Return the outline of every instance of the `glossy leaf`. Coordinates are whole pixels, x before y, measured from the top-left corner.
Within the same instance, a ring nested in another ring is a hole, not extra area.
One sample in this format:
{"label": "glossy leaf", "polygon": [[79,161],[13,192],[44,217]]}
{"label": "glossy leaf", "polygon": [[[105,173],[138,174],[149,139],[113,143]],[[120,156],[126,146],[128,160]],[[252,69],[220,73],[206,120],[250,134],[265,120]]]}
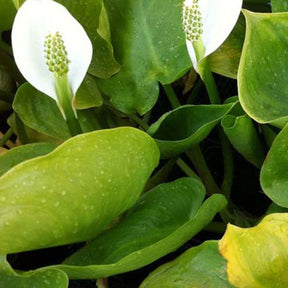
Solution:
{"label": "glossy leaf", "polygon": [[288,133],[288,126],[286,126],[278,135],[274,141],[268,153],[261,171],[260,178],[260,182],[263,190],[265,194],[277,204],[284,207],[288,208],[288,157],[287,153],[288,145],[287,141]]}
{"label": "glossy leaf", "polygon": [[52,136],[58,139],[64,140],[70,138],[70,133],[68,129],[67,125],[55,101],[49,97],[34,88],[29,84],[25,83],[18,89],[13,103],[13,107],[15,111],[24,123],[29,127],[47,135]]}
{"label": "glossy leaf", "polygon": [[228,278],[231,284],[243,288],[260,288],[287,287],[288,283],[287,265],[288,259],[288,248],[287,244],[288,240],[288,213],[277,213],[266,216],[257,226],[250,228],[241,228],[228,224],[227,230],[219,244],[220,253],[225,257],[228,262],[227,267]]}
{"label": "glossy leaf", "polygon": [[61,271],[52,268],[48,268],[40,269],[34,272],[28,272],[19,274],[14,271],[10,266],[6,260],[4,256],[0,256],[0,287],[5,287],[10,288],[14,287],[21,288],[64,288],[68,288],[68,278],[66,274]]}
{"label": "glossy leaf", "polygon": [[83,82],[80,87],[75,96],[75,108],[78,109],[85,109],[95,107],[100,107],[103,103],[102,95],[101,94],[96,83],[96,82],[95,78],[88,74],[87,74]]}
{"label": "glossy leaf", "polygon": [[160,149],[162,158],[168,158],[179,154],[193,147],[201,142],[231,109],[235,103],[223,105],[186,105],[178,108],[165,114],[156,122],[151,126],[148,132],[155,140]]}
{"label": "glossy leaf", "polygon": [[287,74],[288,76],[288,37],[286,31],[288,28],[288,13],[270,13],[263,14],[244,11],[247,24],[246,36],[238,74],[239,98],[242,106],[245,111],[251,118],[260,123],[270,123],[279,127],[283,127],[287,121],[288,113],[286,107],[288,103]]}
{"label": "glossy leaf", "polygon": [[245,20],[242,14],[241,14],[236,25],[227,39],[217,50],[208,57],[209,64],[212,71],[219,74],[232,78],[236,79],[243,45],[245,36]]}
{"label": "glossy leaf", "polygon": [[243,155],[246,159],[254,165],[259,168],[262,166],[265,156],[265,152],[263,143],[261,141],[259,133],[254,125],[253,121],[246,114],[238,117],[232,115],[228,115],[223,118],[221,122],[222,127],[230,142],[239,153]]}
{"label": "glossy leaf", "polygon": [[145,133],[133,128],[124,127],[116,129],[98,131],[77,136],[65,142],[48,155],[23,162],[10,170],[0,178],[0,230],[1,254],[11,253],[77,242],[94,238],[114,219],[135,203],[143,189],[146,182],[158,162],[159,154],[157,147],[153,140]]}
{"label": "glossy leaf", "polygon": [[179,257],[173,261],[159,267],[148,276],[141,285],[140,288],[190,288],[194,287],[201,288],[213,288],[217,287],[226,288],[232,288],[227,279],[225,271],[226,267],[226,261],[219,255],[218,248],[218,241],[208,241],[197,247],[192,248],[185,252]]}
{"label": "glossy leaf", "polygon": [[30,128],[24,124],[16,113],[14,113],[9,116],[8,121],[7,121],[9,125],[13,130],[15,134],[22,144],[37,143],[41,143],[45,142],[50,143],[60,144],[63,142],[62,141],[51,136],[46,135],[36,131],[31,128]]}
{"label": "glossy leaf", "polygon": [[94,278],[105,277],[137,269],[146,265],[175,250],[182,245],[205,227],[212,220],[216,213],[223,209],[226,204],[225,198],[221,195],[215,195],[206,200],[201,207],[201,203],[205,195],[205,190],[203,185],[197,180],[189,178],[183,178],[170,183],[159,185],[143,196],[136,205],[118,225],[105,232],[85,247],[81,249],[65,261],[65,265],[55,266],[68,274],[70,278]]}
{"label": "glossy leaf", "polygon": [[143,114],[151,109],[157,100],[159,91],[158,85],[158,81],[163,84],[172,83],[187,71],[191,64],[186,49],[184,33],[182,30],[181,11],[181,0],[159,0],[155,1],[137,0],[109,0],[105,2],[111,26],[112,43],[115,50],[115,57],[122,66],[120,72],[109,80],[99,81],[100,87],[104,94],[109,96],[113,105],[120,110],[127,113],[137,112]]}
{"label": "glossy leaf", "polygon": [[9,151],[5,153],[5,155],[0,156],[0,176],[1,176],[10,169],[23,161],[47,154],[56,148],[56,145],[52,143],[36,143],[34,144],[22,145],[9,150]]}
{"label": "glossy leaf", "polygon": [[104,5],[102,0],[70,1],[72,0],[58,0],[58,2],[64,5],[70,12],[83,26],[92,42],[93,46],[93,55],[91,64],[89,68],[89,73],[95,76],[102,78],[107,78],[119,71],[119,65],[114,58],[113,53],[113,48],[110,41],[110,32],[109,23]]}
{"label": "glossy leaf", "polygon": [[[55,101],[50,99],[27,83],[25,83],[18,89],[14,100],[13,107],[25,125],[41,133],[55,138],[59,140],[64,140],[70,137],[70,133]],[[85,108],[90,106],[101,105],[102,98],[95,89],[94,82],[90,83],[89,81],[82,86],[81,85],[78,96],[78,108]],[[96,114],[93,109],[82,109],[77,111],[78,118],[83,132],[89,132],[100,129],[99,122]],[[20,127],[17,131],[23,136],[25,127]],[[24,143],[31,142],[24,139]],[[37,139],[31,138],[36,141]],[[46,139],[42,139],[43,142]]]}

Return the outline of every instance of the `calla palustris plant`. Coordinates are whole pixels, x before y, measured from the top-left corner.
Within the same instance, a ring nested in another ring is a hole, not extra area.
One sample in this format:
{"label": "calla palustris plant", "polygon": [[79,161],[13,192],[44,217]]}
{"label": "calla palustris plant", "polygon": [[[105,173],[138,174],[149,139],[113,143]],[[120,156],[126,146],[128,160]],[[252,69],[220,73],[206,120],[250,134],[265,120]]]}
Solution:
{"label": "calla palustris plant", "polygon": [[78,89],[84,78],[92,58],[92,44],[81,24],[72,16],[64,6],[52,0],[27,0],[20,8],[16,15],[12,29],[12,44],[15,61],[19,69],[28,82],[40,91],[48,95],[56,101],[71,131],[71,135],[80,133],[80,127],[76,119],[77,115],[73,105],[73,97]]}
{"label": "calla palustris plant", "polygon": [[[288,38],[285,32],[287,14],[283,1],[255,0],[30,0],[0,0],[0,149],[4,154],[0,159],[0,287],[68,288],[68,279],[92,279],[105,277],[138,269],[175,249],[187,240],[192,246],[203,241],[202,234],[194,235],[205,226],[218,239],[224,234],[227,223],[231,223],[221,241],[194,247],[177,260],[151,274],[141,287],[241,287],[286,287],[287,279],[285,275],[287,226],[285,183],[287,179],[285,127],[282,132],[258,121],[258,126],[241,108],[243,97],[251,96],[244,104],[269,114],[285,113],[287,88]],[[53,266],[48,267],[37,250],[31,253],[40,257],[40,263],[26,265],[25,261],[31,254],[10,257],[10,253],[20,253],[41,248],[47,249]],[[168,153],[161,151],[162,161],[152,178],[148,179],[160,159],[157,144],[171,143]],[[246,92],[238,99],[235,79],[237,74],[240,93],[244,77],[248,72]],[[191,185],[175,189],[171,181],[185,176]],[[179,153],[176,143],[192,137],[202,140],[182,147]],[[106,75],[109,79],[86,74],[91,60],[99,75]],[[88,100],[90,105],[76,106],[74,99],[75,93]],[[227,111],[212,125],[210,117],[225,106]],[[162,119],[160,133],[151,133],[157,143],[146,134]],[[93,106],[96,89],[104,99],[102,107]],[[243,7],[268,14],[244,12],[246,17],[239,18],[243,1]],[[267,217],[257,226],[251,228],[265,213],[280,212]],[[202,192],[194,197],[195,181],[203,186]],[[42,267],[34,272],[21,273],[12,269],[28,270],[32,267]],[[65,245],[56,249],[65,254],[61,260],[51,247]],[[91,241],[83,250],[74,242]],[[260,100],[264,94],[268,100],[267,105],[258,105]],[[212,105],[207,105],[207,101],[202,81],[205,85]],[[253,88],[261,87],[262,94],[251,94]],[[221,120],[222,127],[218,125],[218,135],[211,129]],[[21,85],[23,80],[15,65],[30,84]],[[202,107],[204,112],[191,115],[191,111]],[[115,61],[122,66],[115,76]],[[137,288],[142,279],[138,279],[130,287]],[[271,6],[281,13],[267,13]],[[210,67],[220,75],[214,80]],[[69,136],[89,131],[66,141]],[[110,287],[118,287],[122,284],[110,282]],[[213,219],[214,211],[220,211],[220,216]],[[154,188],[162,193],[157,200]],[[106,288],[106,279],[97,282]],[[258,180],[261,167],[261,178],[262,192]],[[162,100],[165,92],[170,102]],[[203,197],[208,198],[198,210]],[[159,96],[158,81],[163,87]],[[144,188],[148,193],[139,199]],[[10,31],[12,31],[12,50],[10,46]],[[123,281],[122,275],[112,281]],[[24,259],[22,267],[16,259]],[[223,77],[233,74],[233,80]],[[132,114],[137,111],[144,117]],[[93,61],[91,41],[94,47]],[[227,101],[232,105],[221,105]],[[149,193],[151,201],[146,202]],[[186,76],[192,65],[193,70]]]}

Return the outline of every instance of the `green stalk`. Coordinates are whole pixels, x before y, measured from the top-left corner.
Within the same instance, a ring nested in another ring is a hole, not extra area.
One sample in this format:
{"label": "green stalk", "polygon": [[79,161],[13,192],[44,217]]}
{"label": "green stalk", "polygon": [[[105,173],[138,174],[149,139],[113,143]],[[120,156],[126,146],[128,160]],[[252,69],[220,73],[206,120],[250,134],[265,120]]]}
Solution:
{"label": "green stalk", "polygon": [[156,186],[162,183],[167,181],[169,176],[170,175],[173,168],[177,159],[178,158],[172,158],[165,163],[156,174],[152,176],[146,184],[145,189],[145,191],[149,191],[150,190]]}
{"label": "green stalk", "polygon": [[128,115],[130,119],[131,119],[136,123],[142,128],[146,131],[149,129],[149,125],[141,119],[141,118],[134,114],[130,114]]}
{"label": "green stalk", "polygon": [[[230,203],[230,196],[233,179],[234,169],[233,156],[230,143],[229,142],[221,127],[218,125],[218,132],[222,149],[223,158],[224,166],[224,175],[221,187],[221,191],[227,198]],[[199,73],[206,87],[210,100],[212,104],[221,104],[221,99],[219,95],[217,87],[208,62],[205,58],[199,65]]]}
{"label": "green stalk", "polygon": [[211,104],[221,104],[221,99],[219,95],[218,89],[216,85],[215,80],[211,72],[211,70],[208,62],[207,59],[203,59],[198,66],[199,68],[199,72],[200,76],[204,83],[206,87]]}
{"label": "green stalk", "polygon": [[181,106],[181,103],[180,103],[174,90],[171,85],[163,85],[163,88],[169,101],[170,102],[173,109],[175,109],[180,106]]}
{"label": "green stalk", "polygon": [[200,148],[199,145],[198,145],[186,153],[192,162],[195,167],[207,190],[207,193],[209,196],[213,194],[218,193],[220,192],[218,187],[214,180],[210,170],[207,165],[206,161]]}
{"label": "green stalk", "polygon": [[12,128],[9,128],[5,134],[0,138],[0,147],[4,146],[6,143],[10,138],[13,134],[14,133]]}
{"label": "green stalk", "polygon": [[192,169],[180,158],[178,158],[176,162],[179,167],[187,176],[195,179],[200,180],[200,179]]}
{"label": "green stalk", "polygon": [[74,110],[72,106],[73,94],[71,90],[67,75],[66,74],[64,75],[59,77],[55,76],[57,99],[58,97],[58,104],[59,108],[63,115],[71,134],[71,136],[74,136],[82,133],[82,131],[78,120],[76,115],[76,111]]}

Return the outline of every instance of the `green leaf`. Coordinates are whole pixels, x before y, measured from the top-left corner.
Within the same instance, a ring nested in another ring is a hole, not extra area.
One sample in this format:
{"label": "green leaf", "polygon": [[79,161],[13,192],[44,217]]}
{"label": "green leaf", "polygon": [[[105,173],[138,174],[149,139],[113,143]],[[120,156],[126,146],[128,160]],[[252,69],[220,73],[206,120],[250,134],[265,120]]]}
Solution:
{"label": "green leaf", "polygon": [[213,53],[208,57],[209,64],[212,71],[219,74],[232,78],[236,79],[243,45],[245,36],[245,20],[241,13],[236,25],[231,33],[225,42]]}
{"label": "green leaf", "polygon": [[68,278],[66,274],[59,270],[52,268],[46,268],[40,269],[34,272],[28,272],[19,274],[14,271],[6,260],[4,256],[0,256],[0,287],[5,287],[10,288],[14,287],[21,288],[68,288]]}
{"label": "green leaf", "polygon": [[30,159],[47,154],[53,150],[57,147],[56,144],[50,143],[34,143],[36,144],[32,144],[24,145],[11,149],[7,152],[4,155],[0,156],[0,176],[1,176],[10,169],[20,163],[26,160]]}
{"label": "green leaf", "polygon": [[68,129],[67,125],[60,111],[57,106],[56,101],[44,94],[37,90],[28,83],[24,83],[17,91],[13,104],[13,108],[18,115],[25,124],[29,127],[37,131],[54,137],[58,139],[64,140],[70,137],[70,133]]}
{"label": "green leaf", "polygon": [[62,0],[58,0],[58,2],[65,6],[70,12],[82,25],[86,31],[92,43],[93,47],[93,56],[92,61],[89,68],[89,73],[95,76],[102,78],[107,78],[119,71],[119,65],[115,59],[113,55],[113,48],[110,41],[109,21],[106,15],[105,8],[102,0],[90,0],[80,1]]}
{"label": "green leaf", "polygon": [[260,138],[259,133],[254,125],[253,121],[246,114],[238,117],[232,115],[228,115],[223,118],[221,122],[223,129],[229,140],[236,150],[247,160],[257,167],[259,168],[262,166],[265,156],[265,148]]}
{"label": "green leaf", "polygon": [[287,12],[288,10],[288,0],[271,0],[272,12],[276,13],[277,12]]}
{"label": "green leaf", "polygon": [[88,245],[77,252],[62,265],[56,267],[68,274],[70,278],[96,278],[105,277],[137,269],[146,265],[175,250],[195,235],[211,222],[217,212],[223,209],[226,204],[226,200],[222,195],[216,194],[211,197],[201,206],[201,203],[205,195],[205,189],[203,185],[200,181],[190,178],[183,178],[170,183],[159,185],[143,196],[137,204],[119,224],[111,229],[105,232]]}
{"label": "green leaf", "polygon": [[287,125],[278,135],[274,141],[269,151],[261,170],[260,179],[261,186],[265,194],[277,204],[284,207],[288,208],[288,154],[287,156],[288,144],[287,140],[288,134],[288,126]]}
{"label": "green leaf", "polygon": [[0,244],[1,242],[0,253],[4,254],[72,243],[90,239],[96,236],[114,219],[135,203],[143,189],[147,180],[158,162],[159,152],[154,140],[145,133],[133,128],[124,127],[116,129],[103,130],[76,136],[68,140],[48,155],[23,162],[10,170],[0,178]]}
{"label": "green leaf", "polygon": [[243,288],[261,288],[288,287],[288,281],[287,266],[288,258],[288,213],[276,213],[266,216],[257,226],[250,228],[242,228],[229,224],[225,234],[219,242],[219,248],[220,252],[227,261],[227,270],[228,278],[231,284]]}
{"label": "green leaf", "polygon": [[182,106],[165,114],[149,128],[148,132],[155,140],[161,152],[161,158],[169,158],[179,154],[193,147],[201,142],[231,109],[235,103],[230,104],[222,105],[188,105]]}
{"label": "green leaf", "polygon": [[96,82],[95,78],[88,74],[87,74],[79,88],[76,94],[74,103],[76,109],[85,109],[95,107],[100,107],[103,103],[102,95],[101,94],[96,83]]}
{"label": "green leaf", "polygon": [[23,145],[24,144],[45,142],[59,144],[63,141],[61,141],[51,136],[46,135],[36,131],[31,128],[30,128],[24,124],[16,113],[12,113],[9,117],[7,121],[9,125],[13,130],[13,131]]}
{"label": "green leaf", "polygon": [[[59,140],[65,140],[71,137],[66,123],[55,101],[51,98],[37,90],[28,83],[24,83],[17,91],[13,104],[14,109],[25,125],[41,133],[55,138]],[[85,83],[80,90],[80,94],[75,98],[78,99],[78,105],[81,109],[90,106],[101,105],[102,98],[97,98],[97,91],[90,91],[96,82],[92,82],[87,87]],[[83,132],[90,132],[101,128],[96,114],[93,109],[84,109],[77,112],[79,121]],[[20,127],[18,132],[22,137],[25,127]],[[24,143],[30,142],[34,140],[33,136],[31,141],[25,138],[24,134]],[[27,134],[31,134],[28,130]]]}
{"label": "green leaf", "polygon": [[201,245],[188,250],[175,260],[159,267],[148,276],[141,285],[140,288],[190,288],[194,287],[201,288],[213,288],[217,287],[226,288],[232,288],[227,279],[225,271],[226,267],[226,261],[220,255],[218,251],[218,241],[207,241]]}
{"label": "green leaf", "polygon": [[98,82],[103,93],[109,96],[113,105],[118,109],[126,113],[138,112],[143,114],[151,109],[157,100],[159,91],[158,81],[164,84],[172,83],[187,71],[192,65],[187,53],[184,34],[182,30],[182,22],[181,18],[182,12],[181,0],[159,0],[155,1],[137,0],[109,0],[105,1],[111,27],[112,40],[116,58],[122,66],[120,72],[109,80],[101,80]]}
{"label": "green leaf", "polygon": [[263,14],[250,12],[245,10],[244,13],[247,24],[247,31],[240,63],[238,76],[239,96],[242,107],[251,118],[260,123],[270,123],[279,127],[283,127],[287,121],[288,114],[287,110],[288,100],[287,78],[288,72],[288,37],[286,32],[288,28],[288,13],[269,13]]}
{"label": "green leaf", "polygon": [[6,30],[7,30],[11,29],[14,18],[16,14],[16,9],[12,1],[10,0],[0,0],[0,33]]}

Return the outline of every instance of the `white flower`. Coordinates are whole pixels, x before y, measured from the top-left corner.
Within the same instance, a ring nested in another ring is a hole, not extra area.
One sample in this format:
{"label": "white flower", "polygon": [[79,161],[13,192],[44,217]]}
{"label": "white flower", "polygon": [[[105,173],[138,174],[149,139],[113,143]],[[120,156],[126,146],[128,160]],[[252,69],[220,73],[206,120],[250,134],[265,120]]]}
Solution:
{"label": "white flower", "polygon": [[198,62],[212,53],[224,42],[231,32],[236,23],[240,13],[242,5],[242,0],[185,0],[183,4],[183,24],[186,37],[186,43],[189,55],[191,59],[194,69],[197,71]]}
{"label": "white flower", "polygon": [[83,80],[90,64],[92,56],[92,46],[91,42],[83,28],[64,6],[51,0],[27,0],[21,7],[16,15],[12,29],[12,46],[16,64],[27,81],[37,89],[51,97],[57,101],[56,84],[56,78],[65,75],[68,79],[69,84],[74,96]]}

